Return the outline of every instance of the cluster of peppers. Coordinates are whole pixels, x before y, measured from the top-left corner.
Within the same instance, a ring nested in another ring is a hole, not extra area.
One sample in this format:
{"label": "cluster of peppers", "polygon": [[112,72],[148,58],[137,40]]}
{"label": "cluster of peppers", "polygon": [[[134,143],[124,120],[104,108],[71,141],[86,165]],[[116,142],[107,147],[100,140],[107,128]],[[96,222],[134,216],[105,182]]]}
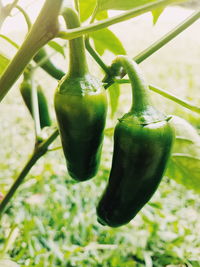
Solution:
{"label": "cluster of peppers", "polygon": [[[97,206],[97,211],[98,221],[103,225],[107,225],[111,227],[117,227],[127,223],[135,217],[135,216],[150,199],[156,190],[165,171],[167,162],[169,158],[174,136],[174,132],[170,122],[170,117],[167,117],[158,111],[151,105],[148,94],[148,87],[145,82],[137,64],[126,56],[118,56],[113,62],[112,67],[115,71],[123,68],[128,75],[131,82],[132,92],[132,105],[130,111],[120,118],[115,128],[114,135],[114,149],[112,163],[109,180],[104,192]],[[85,50],[83,36],[69,41],[69,71],[60,81],[56,90],[54,99],[55,109],[62,145],[63,151],[65,156],[68,171],[71,177],[78,181],[85,181],[95,176],[98,170],[101,154],[107,111],[107,100],[105,90],[101,82],[95,77],[89,73],[86,60]],[[78,16],[74,10],[70,8],[66,8],[63,15],[67,25],[68,29],[79,27],[80,23]],[[39,91],[38,98],[43,99]],[[26,88],[26,82],[22,88]],[[47,119],[46,125],[49,123]]]}
{"label": "cluster of peppers", "polygon": [[[31,102],[32,96],[32,77],[31,70],[30,70],[27,68],[23,75],[24,75],[23,81],[20,85],[20,92],[24,101],[24,102],[28,109],[32,117],[33,117],[32,101]],[[51,120],[49,112],[48,107],[47,101],[41,86],[39,84],[36,89],[37,90],[38,104],[39,113],[40,123],[40,128],[42,129],[45,127],[51,126]]]}

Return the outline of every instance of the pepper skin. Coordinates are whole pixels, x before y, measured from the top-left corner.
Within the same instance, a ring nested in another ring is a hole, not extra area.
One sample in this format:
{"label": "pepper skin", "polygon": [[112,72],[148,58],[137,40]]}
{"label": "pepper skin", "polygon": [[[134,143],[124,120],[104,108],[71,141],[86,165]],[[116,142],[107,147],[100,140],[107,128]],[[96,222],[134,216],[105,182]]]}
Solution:
{"label": "pepper skin", "polygon": [[113,64],[120,64],[125,70],[128,75],[132,85],[132,91],[133,97],[131,110],[120,119],[115,128],[114,135],[114,148],[111,171],[108,184],[98,204],[97,211],[98,221],[103,225],[107,225],[111,227],[117,227],[125,224],[132,220],[142,208],[150,199],[156,190],[163,176],[170,153],[174,137],[174,131],[169,122],[170,118],[165,116],[153,108],[149,101],[148,94],[148,88],[136,63],[125,56],[118,56]]}
{"label": "pepper skin", "polygon": [[[107,101],[106,94],[101,82],[95,77],[89,74],[86,59],[84,43],[82,37],[69,41],[69,71],[60,82],[56,91],[54,100],[55,108],[60,134],[63,149],[66,160],[68,171],[71,177],[78,181],[84,181],[89,179],[96,175],[99,165],[102,147],[103,136],[106,119],[107,107]],[[66,8],[63,14],[68,28],[80,27],[80,23],[76,12],[70,8]]]}
{"label": "pepper skin", "polygon": [[[40,85],[37,86],[38,103],[39,109],[40,125],[41,129],[48,126],[51,126],[51,121],[48,108],[47,101],[45,96]],[[27,74],[25,74],[24,79],[20,86],[20,91],[23,99],[32,117],[33,117],[32,109],[31,96],[31,90],[32,84],[31,86],[31,81],[27,76]]]}
{"label": "pepper skin", "polygon": [[[38,63],[42,62],[40,66],[44,70],[50,75],[56,79],[59,80],[63,77],[65,73],[61,70],[55,67],[55,66],[48,58],[48,56],[44,48],[41,48],[34,57],[33,60],[37,63]],[[41,61],[45,60],[44,61],[44,62]]]}

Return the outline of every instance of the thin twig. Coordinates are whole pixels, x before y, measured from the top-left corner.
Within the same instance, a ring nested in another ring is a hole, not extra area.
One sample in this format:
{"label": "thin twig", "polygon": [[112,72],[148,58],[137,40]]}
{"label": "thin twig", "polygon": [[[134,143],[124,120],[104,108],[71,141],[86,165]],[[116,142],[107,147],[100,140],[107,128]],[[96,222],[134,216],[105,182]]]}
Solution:
{"label": "thin twig", "polygon": [[20,185],[23,181],[26,176],[38,160],[40,158],[45,154],[48,150],[49,145],[56,139],[59,134],[58,129],[56,129],[48,138],[41,143],[36,146],[33,153],[30,157],[29,159],[20,173],[8,192],[7,193],[0,204],[0,218],[9,202],[10,202],[10,200],[13,196]]}

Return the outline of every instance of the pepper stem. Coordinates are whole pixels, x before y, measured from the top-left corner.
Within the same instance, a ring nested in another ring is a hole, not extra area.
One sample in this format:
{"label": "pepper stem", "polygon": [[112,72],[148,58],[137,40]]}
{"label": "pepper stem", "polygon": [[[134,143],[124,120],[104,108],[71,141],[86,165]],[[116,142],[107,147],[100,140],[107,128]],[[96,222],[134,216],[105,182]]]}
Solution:
{"label": "pepper stem", "polygon": [[126,56],[122,55],[120,55],[114,60],[113,65],[118,64],[123,67],[125,71],[128,75],[131,83],[132,89],[132,101],[131,112],[140,112],[144,111],[149,104],[148,91],[149,90],[148,86],[145,81],[142,73],[138,65],[133,60]]}
{"label": "pepper stem", "polygon": [[[71,77],[81,77],[88,73],[88,69],[85,51],[85,46],[84,41],[82,36],[80,37],[69,41],[69,70],[68,75]],[[80,27],[80,21],[77,12],[71,8],[67,7],[68,8],[65,8],[62,14],[66,23],[68,29],[72,29],[75,28]]]}

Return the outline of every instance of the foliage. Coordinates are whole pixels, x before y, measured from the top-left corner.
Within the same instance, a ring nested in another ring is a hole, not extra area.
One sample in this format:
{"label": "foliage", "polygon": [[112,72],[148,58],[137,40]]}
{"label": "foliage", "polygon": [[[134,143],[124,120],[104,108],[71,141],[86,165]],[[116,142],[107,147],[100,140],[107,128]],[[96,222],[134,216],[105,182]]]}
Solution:
{"label": "foliage", "polygon": [[8,64],[9,63],[9,59],[2,54],[0,54],[0,75],[2,73]]}
{"label": "foliage", "polygon": [[134,0],[127,0],[123,1],[121,0],[98,0],[98,5],[97,3],[98,9],[99,10],[109,10],[107,9],[116,10],[128,10],[132,8],[138,7],[142,5],[148,4],[150,2],[155,2],[158,0],[140,0],[142,1]]}
{"label": "foliage", "polygon": [[[21,187],[15,199],[3,218],[0,233],[1,245],[15,222],[17,224],[18,234],[8,252],[12,258],[22,266],[42,266],[46,267],[55,266],[131,266],[159,266],[186,264],[191,267],[199,260],[199,239],[197,235],[200,221],[198,210],[200,206],[196,195],[173,182],[165,177],[159,189],[150,202],[143,209],[131,223],[118,229],[113,229],[101,226],[96,222],[95,206],[105,186],[109,171],[112,144],[110,138],[106,137],[101,170],[96,178],[91,181],[79,184],[73,181],[66,173],[66,168],[61,151],[50,153],[38,165],[29,176],[27,180]],[[17,147],[23,142],[22,137]],[[4,169],[3,173],[8,171]]]}
{"label": "foliage", "polygon": [[108,29],[105,29],[91,33],[90,36],[94,41],[95,48],[98,53],[102,56],[104,53],[106,49],[110,51],[114,54],[116,55],[121,54],[126,54],[125,50],[121,42],[116,36],[113,32]]}
{"label": "foliage", "polygon": [[[45,157],[38,162],[19,189],[16,196],[1,219],[0,238],[0,266],[18,267],[15,263],[9,260],[8,256],[23,267],[77,266],[134,267],[145,266],[149,267],[176,266],[200,267],[199,249],[200,245],[198,236],[200,219],[199,215],[200,205],[197,194],[200,190],[200,158],[199,115],[185,111],[176,105],[153,94],[153,100],[159,108],[168,113],[176,114],[181,117],[174,116],[173,123],[176,130],[176,140],[166,174],[158,190],[151,200],[142,210],[131,223],[119,229],[113,229],[100,226],[96,220],[95,207],[107,181],[110,169],[113,143],[112,138],[113,129],[117,117],[128,108],[130,97],[130,90],[125,86],[115,82],[108,90],[110,101],[110,114],[113,120],[108,119],[102,159],[100,170],[96,178],[86,183],[78,184],[71,179],[66,172],[66,167],[61,150],[49,152]],[[34,146],[33,122],[27,113],[17,90],[13,90],[0,106],[1,110],[0,185],[0,193],[6,194]],[[176,46],[176,57],[179,50],[182,51],[181,58],[176,60],[174,56],[170,58],[170,52],[166,50],[152,60],[148,61],[144,67],[149,78],[166,87],[173,88],[175,93],[199,104],[197,97],[198,89],[197,68],[193,62],[184,62],[188,50],[182,49],[180,42]],[[128,44],[120,35],[118,31],[106,28],[91,33],[95,50],[104,60],[108,61],[118,54],[125,54],[125,48],[132,55],[141,49],[140,45],[147,42],[149,28],[143,29],[142,23],[136,22],[137,33],[132,29],[134,35]],[[81,19],[85,24],[92,19],[100,21],[110,16],[107,10],[126,10],[154,1],[105,0],[80,0]],[[56,40],[48,42],[50,54],[56,54],[55,61],[62,61],[67,54],[62,42]],[[57,83],[36,69],[36,82],[42,78],[49,99],[52,99],[53,89]],[[3,51],[0,55],[0,75],[9,63],[10,54],[5,56]],[[152,11],[154,24],[163,11],[164,7]],[[194,58],[198,58],[197,45],[192,50]],[[43,130],[42,134],[47,137],[53,128]],[[60,146],[59,139],[51,148]],[[179,90],[180,84],[187,84]],[[192,40],[185,35],[186,41]],[[102,74],[98,69],[99,77]]]}
{"label": "foliage", "polygon": [[173,123],[176,133],[176,138],[171,159],[169,163],[168,170],[167,174],[169,178],[175,179],[179,183],[183,184],[190,189],[195,190],[198,194],[200,191],[200,137],[197,131],[188,122],[181,118],[174,116],[172,120],[172,125]]}

